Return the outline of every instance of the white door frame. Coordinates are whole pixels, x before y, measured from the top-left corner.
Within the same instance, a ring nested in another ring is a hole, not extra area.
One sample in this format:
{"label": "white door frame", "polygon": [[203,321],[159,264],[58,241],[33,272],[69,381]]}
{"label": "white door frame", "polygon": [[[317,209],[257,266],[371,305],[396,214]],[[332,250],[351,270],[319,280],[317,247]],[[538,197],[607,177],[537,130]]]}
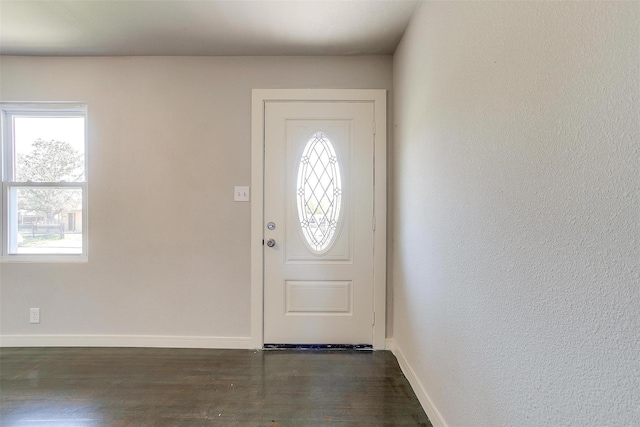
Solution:
{"label": "white door frame", "polygon": [[264,323],[264,261],[263,256],[264,216],[264,136],[265,104],[271,101],[316,101],[353,102],[373,102],[374,106],[375,145],[374,152],[374,213],[375,217],[374,240],[374,290],[373,349],[385,349],[386,317],[386,211],[387,168],[386,155],[387,149],[386,126],[386,89],[361,90],[353,89],[252,89],[251,180],[251,343],[253,348],[262,348],[264,343],[263,339]]}

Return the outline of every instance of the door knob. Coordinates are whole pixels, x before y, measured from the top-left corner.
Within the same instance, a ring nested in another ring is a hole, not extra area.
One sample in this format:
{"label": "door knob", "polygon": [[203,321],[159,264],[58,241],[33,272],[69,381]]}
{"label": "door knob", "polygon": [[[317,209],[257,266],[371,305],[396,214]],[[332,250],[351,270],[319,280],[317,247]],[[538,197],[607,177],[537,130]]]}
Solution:
{"label": "door knob", "polygon": [[272,239],[268,239],[266,243],[268,247],[274,247],[276,243],[276,241],[275,240],[271,238]]}

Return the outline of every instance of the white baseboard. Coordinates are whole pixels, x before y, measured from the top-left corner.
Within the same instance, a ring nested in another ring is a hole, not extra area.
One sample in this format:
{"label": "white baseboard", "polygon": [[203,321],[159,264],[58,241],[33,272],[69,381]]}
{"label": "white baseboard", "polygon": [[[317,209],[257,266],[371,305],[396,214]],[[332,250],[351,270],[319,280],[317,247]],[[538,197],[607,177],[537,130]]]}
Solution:
{"label": "white baseboard", "polygon": [[395,356],[394,348],[395,350],[395,341],[392,339],[394,338],[386,338],[385,341],[385,349],[393,352]]}
{"label": "white baseboard", "polygon": [[386,348],[391,351],[396,357],[402,371],[409,382],[428,417],[434,427],[448,427],[444,419],[425,390],[425,388],[404,356],[402,351],[396,344],[392,338],[386,338]]}
{"label": "white baseboard", "polygon": [[221,349],[254,349],[251,337],[219,337],[197,336],[158,336],[136,335],[1,335],[0,340],[0,347],[144,347],[167,348],[198,348]]}

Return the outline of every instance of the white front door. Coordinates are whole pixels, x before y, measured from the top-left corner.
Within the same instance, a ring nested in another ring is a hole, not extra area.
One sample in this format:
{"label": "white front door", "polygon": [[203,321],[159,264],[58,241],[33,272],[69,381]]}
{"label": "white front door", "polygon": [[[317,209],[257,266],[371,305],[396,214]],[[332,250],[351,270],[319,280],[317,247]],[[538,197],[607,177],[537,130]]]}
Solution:
{"label": "white front door", "polygon": [[374,313],[374,102],[349,102],[275,101],[265,103],[264,152],[264,344],[373,344]]}

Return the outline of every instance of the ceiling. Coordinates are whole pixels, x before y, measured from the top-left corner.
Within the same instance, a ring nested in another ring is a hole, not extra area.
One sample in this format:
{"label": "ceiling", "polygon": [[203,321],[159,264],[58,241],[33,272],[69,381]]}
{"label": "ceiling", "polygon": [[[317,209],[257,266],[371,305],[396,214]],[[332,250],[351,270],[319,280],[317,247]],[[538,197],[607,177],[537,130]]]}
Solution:
{"label": "ceiling", "polygon": [[290,1],[268,0],[81,0],[69,1],[47,0],[0,0],[0,53],[6,55],[204,55],[348,55],[393,54],[418,2],[413,0],[298,0]]}

